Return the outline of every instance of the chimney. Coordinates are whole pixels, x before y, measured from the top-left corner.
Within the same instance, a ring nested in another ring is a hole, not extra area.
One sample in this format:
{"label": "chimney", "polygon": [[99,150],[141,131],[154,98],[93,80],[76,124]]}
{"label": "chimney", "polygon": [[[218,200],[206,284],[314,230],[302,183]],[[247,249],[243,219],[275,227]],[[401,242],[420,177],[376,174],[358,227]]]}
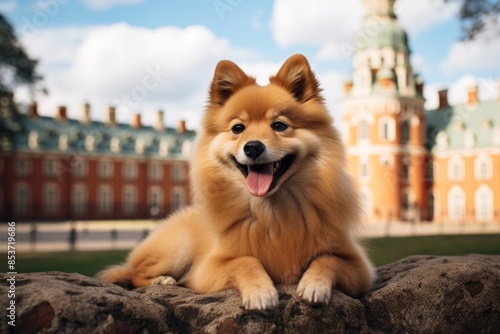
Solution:
{"label": "chimney", "polygon": [[468,92],[467,104],[470,105],[477,105],[479,102],[479,97],[478,93],[479,87],[476,85],[469,87]]}
{"label": "chimney", "polygon": [[133,117],[131,126],[135,128],[141,128],[141,115],[137,113],[138,114],[134,114]]}
{"label": "chimney", "polygon": [[[106,120],[107,125],[111,126],[115,126],[116,124],[116,108],[112,106],[110,106],[108,107],[107,118],[107,122]],[[140,118],[139,121],[139,126],[137,127],[140,127]]]}
{"label": "chimney", "polygon": [[90,105],[89,103],[85,103],[83,106],[83,112],[81,120],[81,122],[85,124],[89,124],[91,121],[90,109]]}
{"label": "chimney", "polygon": [[439,110],[447,109],[449,107],[448,100],[448,91],[446,88],[445,90],[441,90],[438,92],[439,96]]}
{"label": "chimney", "polygon": [[59,106],[56,111],[56,119],[60,121],[67,121],[67,110],[65,106]]}
{"label": "chimney", "polygon": [[156,119],[153,125],[156,131],[163,131],[164,129],[164,112],[160,110],[158,110],[156,115]]}
{"label": "chimney", "polygon": [[38,107],[37,102],[34,101],[30,104],[29,109],[29,115],[34,118],[37,118],[39,116],[38,113]]}
{"label": "chimney", "polygon": [[184,120],[180,120],[177,127],[177,132],[181,134],[183,134],[187,132],[186,123],[186,121]]}

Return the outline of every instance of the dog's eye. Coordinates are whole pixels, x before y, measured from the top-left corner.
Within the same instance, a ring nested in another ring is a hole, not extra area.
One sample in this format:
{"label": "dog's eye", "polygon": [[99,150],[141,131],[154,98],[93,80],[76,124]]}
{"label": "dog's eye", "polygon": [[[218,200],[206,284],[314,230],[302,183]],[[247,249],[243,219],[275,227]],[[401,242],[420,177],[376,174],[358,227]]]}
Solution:
{"label": "dog's eye", "polygon": [[280,132],[285,131],[288,127],[288,125],[282,122],[278,121],[279,122],[274,122],[271,126],[274,131]]}
{"label": "dog's eye", "polygon": [[234,134],[240,134],[245,130],[245,126],[242,124],[237,124],[233,126],[231,130]]}

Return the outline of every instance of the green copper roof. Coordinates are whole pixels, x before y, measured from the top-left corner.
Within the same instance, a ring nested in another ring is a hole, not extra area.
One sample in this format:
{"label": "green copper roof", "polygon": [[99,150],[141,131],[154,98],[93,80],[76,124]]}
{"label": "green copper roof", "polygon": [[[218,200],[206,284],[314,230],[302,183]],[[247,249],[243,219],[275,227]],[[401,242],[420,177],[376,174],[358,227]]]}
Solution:
{"label": "green copper roof", "polygon": [[500,135],[500,101],[496,100],[482,101],[476,105],[472,106],[465,104],[450,107],[443,109],[430,110],[426,112],[427,135],[428,140],[426,145],[429,150],[436,151],[440,150],[437,140],[438,135],[444,134],[447,142],[446,149],[461,149],[466,148],[467,136],[472,137],[474,142],[473,147],[490,147],[499,145],[496,138]]}
{"label": "green copper roof", "polygon": [[[186,158],[185,145],[191,146],[196,134],[193,130],[180,133],[176,129],[169,128],[159,131],[150,126],[143,126],[139,128],[135,128],[127,124],[118,124],[110,126],[102,122],[93,121],[87,124],[71,119],[62,122],[50,117],[34,117],[19,113],[13,110],[10,117],[0,117],[0,151],[26,151],[44,153],[62,153],[98,155],[103,154],[107,155],[143,157],[147,156],[167,159],[172,158]],[[60,144],[62,138],[67,142],[67,148],[62,151]],[[30,135],[39,144],[30,146]],[[118,143],[119,149],[112,151],[113,142]],[[91,141],[93,148],[89,149],[86,145],[86,141]],[[138,146],[143,148],[138,151]],[[8,138],[8,145],[5,144]]]}
{"label": "green copper roof", "polygon": [[408,39],[407,34],[403,28],[399,24],[396,20],[375,20],[364,24],[364,25],[355,36],[355,45],[357,51],[374,48],[377,49],[388,47],[395,49],[396,51],[409,52]]}

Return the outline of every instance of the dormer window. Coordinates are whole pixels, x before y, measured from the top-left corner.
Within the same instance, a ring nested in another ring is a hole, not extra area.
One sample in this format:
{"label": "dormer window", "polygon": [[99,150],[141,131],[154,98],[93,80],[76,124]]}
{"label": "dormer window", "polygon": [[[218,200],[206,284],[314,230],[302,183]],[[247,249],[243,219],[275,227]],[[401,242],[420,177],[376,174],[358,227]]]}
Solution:
{"label": "dormer window", "polygon": [[121,145],[120,138],[116,137],[114,137],[111,139],[110,146],[110,150],[115,153],[119,152],[121,149]]}
{"label": "dormer window", "polygon": [[28,138],[28,145],[30,149],[37,149],[39,145],[39,133],[35,131],[31,131]]}
{"label": "dormer window", "polygon": [[159,154],[162,156],[168,156],[169,152],[169,145],[167,140],[166,139],[162,139],[159,146]]}
{"label": "dormer window", "polygon": [[66,151],[68,148],[68,144],[69,140],[67,135],[61,135],[59,138],[59,144],[58,142],[59,150],[64,151]]}
{"label": "dormer window", "polygon": [[185,156],[190,156],[192,147],[192,144],[190,140],[185,140],[182,146],[182,154]]}
{"label": "dormer window", "polygon": [[93,151],[95,148],[95,140],[94,136],[90,135],[88,135],[85,140],[85,147],[87,151]]}
{"label": "dormer window", "polygon": [[476,140],[474,132],[471,130],[467,130],[465,133],[465,139],[464,144],[466,148],[472,148],[475,146]]}
{"label": "dormer window", "polygon": [[448,136],[444,131],[440,131],[437,136],[436,143],[437,141],[437,146],[439,150],[445,150],[448,148],[449,144]]}
{"label": "dormer window", "polygon": [[140,154],[144,153],[145,145],[145,143],[143,139],[137,139],[135,145],[135,152],[139,154]]}

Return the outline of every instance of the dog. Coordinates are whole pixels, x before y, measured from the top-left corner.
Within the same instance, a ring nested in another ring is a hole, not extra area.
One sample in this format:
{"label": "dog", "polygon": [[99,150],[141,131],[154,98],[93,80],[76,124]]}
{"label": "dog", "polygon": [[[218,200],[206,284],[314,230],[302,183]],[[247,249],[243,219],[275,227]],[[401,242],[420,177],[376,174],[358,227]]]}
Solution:
{"label": "dog", "polygon": [[173,214],[129,254],[126,263],[106,269],[96,276],[103,281],[125,286],[140,287],[154,285],[183,285],[202,295],[228,289],[237,289],[241,295],[243,307],[250,310],[266,310],[277,306],[280,300],[274,284],[297,284],[297,294],[306,302],[312,304],[329,304],[334,287],[352,297],[358,297],[370,288],[374,279],[374,269],[354,233],[363,216],[357,190],[347,173],[344,147],[324,103],[318,82],[305,56],[298,54],[288,58],[267,86],[258,86],[254,78],[247,75],[233,62],[224,59],[217,64],[197,145],[191,162],[190,177],[193,199],[191,205]]}

